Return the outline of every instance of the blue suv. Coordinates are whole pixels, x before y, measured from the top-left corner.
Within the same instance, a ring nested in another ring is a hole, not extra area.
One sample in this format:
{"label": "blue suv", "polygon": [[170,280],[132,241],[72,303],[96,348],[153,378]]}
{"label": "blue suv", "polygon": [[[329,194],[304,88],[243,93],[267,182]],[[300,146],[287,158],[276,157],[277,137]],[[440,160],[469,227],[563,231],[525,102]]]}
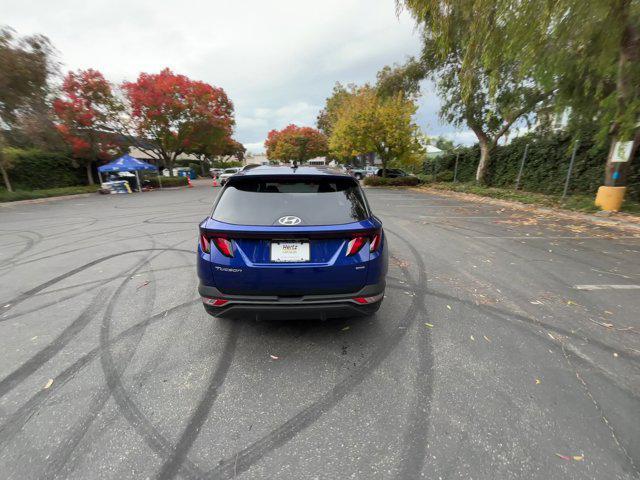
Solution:
{"label": "blue suv", "polygon": [[326,169],[295,167],[257,167],[231,176],[215,201],[211,215],[200,222],[197,270],[200,282],[199,291],[206,311],[215,317],[282,319],[314,318],[321,319],[374,314],[379,308],[384,296],[388,259],[386,243],[381,221],[373,215],[358,182],[348,175]]}

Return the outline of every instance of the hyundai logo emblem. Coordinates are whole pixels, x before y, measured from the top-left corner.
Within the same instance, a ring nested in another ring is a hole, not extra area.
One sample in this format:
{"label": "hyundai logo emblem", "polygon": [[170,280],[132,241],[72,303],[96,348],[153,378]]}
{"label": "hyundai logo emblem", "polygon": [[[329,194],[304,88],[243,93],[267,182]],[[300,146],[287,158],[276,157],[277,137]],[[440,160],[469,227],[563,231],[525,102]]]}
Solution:
{"label": "hyundai logo emblem", "polygon": [[288,226],[292,226],[300,224],[302,221],[299,217],[295,216],[284,216],[280,218],[279,217],[278,222],[279,224]]}

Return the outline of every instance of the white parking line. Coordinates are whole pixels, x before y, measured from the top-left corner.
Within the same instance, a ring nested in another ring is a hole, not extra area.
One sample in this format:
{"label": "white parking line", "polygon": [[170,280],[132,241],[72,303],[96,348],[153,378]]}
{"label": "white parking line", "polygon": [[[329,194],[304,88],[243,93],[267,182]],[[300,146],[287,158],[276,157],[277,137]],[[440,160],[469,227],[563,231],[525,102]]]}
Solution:
{"label": "white parking line", "polygon": [[576,240],[589,239],[604,239],[608,240],[627,239],[640,239],[640,235],[624,235],[612,237],[602,236],[533,236],[535,235],[527,236],[509,236],[492,235],[488,236],[472,236],[469,238],[482,239],[516,239],[520,240],[533,239],[572,239]]}
{"label": "white parking line", "polygon": [[640,285],[627,284],[625,285],[575,285],[574,288],[580,290],[633,290],[640,289]]}

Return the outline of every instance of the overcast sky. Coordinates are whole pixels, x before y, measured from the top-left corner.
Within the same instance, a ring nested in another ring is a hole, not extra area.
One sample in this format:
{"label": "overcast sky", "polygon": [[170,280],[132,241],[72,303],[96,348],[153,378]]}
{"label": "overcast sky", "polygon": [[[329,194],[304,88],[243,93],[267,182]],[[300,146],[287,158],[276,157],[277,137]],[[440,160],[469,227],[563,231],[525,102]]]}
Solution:
{"label": "overcast sky", "polygon": [[[9,0],[4,4],[2,21],[21,34],[41,33],[48,36],[58,51],[64,70],[90,67],[100,70],[110,81],[134,80],[140,71],[157,72],[167,66],[176,72],[224,88],[234,103],[236,111],[236,138],[254,152],[262,151],[267,131],[292,123],[315,126],[315,119],[336,81],[361,83],[374,80],[376,72],[385,65],[400,62],[419,51],[419,39],[409,15],[396,16],[394,0],[213,0],[206,1],[175,0],[95,0],[25,1]],[[473,143],[473,134],[440,123],[437,116],[438,98],[427,85],[423,92],[416,121],[428,135],[445,134],[459,143]]]}

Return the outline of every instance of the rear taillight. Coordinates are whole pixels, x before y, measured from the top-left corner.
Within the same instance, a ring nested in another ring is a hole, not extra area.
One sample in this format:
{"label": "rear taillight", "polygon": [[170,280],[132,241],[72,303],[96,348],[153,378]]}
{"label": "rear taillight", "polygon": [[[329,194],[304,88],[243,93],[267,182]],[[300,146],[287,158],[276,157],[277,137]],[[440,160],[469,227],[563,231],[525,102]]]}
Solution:
{"label": "rear taillight", "polygon": [[231,240],[225,238],[219,237],[214,237],[210,239],[211,241],[223,255],[230,258],[234,256],[233,251],[233,246]]}
{"label": "rear taillight", "polygon": [[374,252],[378,250],[380,243],[381,237],[381,233],[382,232],[378,231],[371,237],[370,244],[370,252]]}
{"label": "rear taillight", "polygon": [[351,256],[357,254],[368,240],[370,241],[369,248],[370,252],[374,252],[377,251],[380,245],[381,237],[381,232],[377,230],[373,235],[369,236],[361,236],[355,237],[349,241],[347,248],[346,256]]}
{"label": "rear taillight", "polygon": [[365,237],[355,237],[349,241],[346,252],[346,256],[351,256],[357,254],[361,249],[368,239]]}
{"label": "rear taillight", "polygon": [[233,251],[233,246],[231,240],[221,237],[209,237],[205,234],[200,233],[200,246],[203,252],[210,253],[211,249],[212,242],[220,252],[225,256],[230,258],[234,256]]}

